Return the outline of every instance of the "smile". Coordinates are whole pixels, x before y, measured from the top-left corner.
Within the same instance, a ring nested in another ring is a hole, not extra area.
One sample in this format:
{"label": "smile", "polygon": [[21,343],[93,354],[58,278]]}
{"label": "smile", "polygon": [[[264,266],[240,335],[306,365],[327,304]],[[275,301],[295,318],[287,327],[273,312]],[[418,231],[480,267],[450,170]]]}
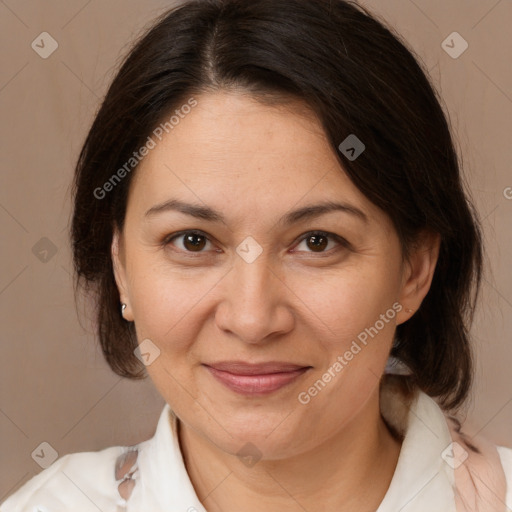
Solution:
{"label": "smile", "polygon": [[241,370],[231,371],[223,370],[206,365],[205,367],[215,379],[233,391],[247,396],[264,395],[274,392],[293,382],[312,367],[304,367],[283,371],[255,374],[250,370]]}

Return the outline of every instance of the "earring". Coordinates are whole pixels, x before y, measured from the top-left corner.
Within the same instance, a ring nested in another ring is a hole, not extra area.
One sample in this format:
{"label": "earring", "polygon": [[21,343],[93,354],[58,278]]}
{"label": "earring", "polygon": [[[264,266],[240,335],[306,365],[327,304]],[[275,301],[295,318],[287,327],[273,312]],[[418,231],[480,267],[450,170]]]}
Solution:
{"label": "earring", "polygon": [[121,313],[124,317],[124,312],[127,306],[125,303],[122,303],[121,306]]}

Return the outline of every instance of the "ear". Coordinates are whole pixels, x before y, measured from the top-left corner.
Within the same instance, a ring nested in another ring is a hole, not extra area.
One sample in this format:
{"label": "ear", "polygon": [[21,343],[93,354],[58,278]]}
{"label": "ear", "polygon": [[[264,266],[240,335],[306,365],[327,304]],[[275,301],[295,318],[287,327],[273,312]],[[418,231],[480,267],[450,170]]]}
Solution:
{"label": "ear", "polygon": [[117,228],[114,228],[114,232],[111,247],[111,254],[113,266],[114,276],[119,293],[121,303],[126,304],[126,308],[122,314],[124,319],[128,321],[133,321],[133,316],[129,298],[129,291],[126,273],[125,259],[122,235]]}
{"label": "ear", "polygon": [[423,231],[418,236],[410,251],[408,257],[403,266],[402,281],[402,285],[399,300],[403,307],[397,317],[397,325],[402,323],[409,319],[419,309],[422,302],[430,288],[439,255],[440,245],[441,238],[439,234],[429,231]]}

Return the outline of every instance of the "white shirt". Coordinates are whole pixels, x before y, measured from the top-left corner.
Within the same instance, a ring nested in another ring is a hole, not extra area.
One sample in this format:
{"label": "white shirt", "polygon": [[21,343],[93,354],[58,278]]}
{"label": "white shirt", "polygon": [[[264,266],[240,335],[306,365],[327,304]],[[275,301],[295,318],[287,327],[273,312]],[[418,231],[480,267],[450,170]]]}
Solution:
{"label": "white shirt", "polygon": [[[126,451],[128,447],[119,446],[111,447],[95,452],[84,452],[65,455],[27,482],[0,506],[0,512],[113,512],[124,510],[128,512],[206,512],[195,492],[185,467],[177,436],[177,419],[167,403],[160,416],[154,436],[138,445],[138,468],[133,477],[136,483],[132,493],[126,504],[126,509],[122,506],[125,502],[118,493],[114,470],[117,457]],[[451,442],[450,433],[442,410],[435,401],[423,392],[419,392],[408,413],[408,423],[395,472],[387,492],[376,512],[456,512],[453,486],[455,470],[440,456]],[[498,452],[505,472],[507,483],[506,505],[512,511],[512,448],[498,447]]]}

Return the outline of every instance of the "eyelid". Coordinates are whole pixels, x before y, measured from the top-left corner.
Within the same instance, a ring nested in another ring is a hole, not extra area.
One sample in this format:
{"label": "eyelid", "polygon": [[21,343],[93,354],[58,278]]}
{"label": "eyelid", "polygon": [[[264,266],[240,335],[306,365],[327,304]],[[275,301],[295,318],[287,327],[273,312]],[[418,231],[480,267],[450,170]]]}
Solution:
{"label": "eyelid", "polygon": [[[315,235],[319,235],[335,241],[341,246],[352,251],[352,245],[344,238],[334,233],[320,230],[312,230],[300,235],[295,241],[293,246],[297,245],[308,238]],[[214,239],[203,231],[196,229],[190,229],[170,234],[164,238],[162,244],[164,247],[170,244],[175,239],[188,234],[195,234],[205,238],[209,243],[214,243]],[[329,255],[333,252],[336,252],[338,248],[334,248],[326,251],[316,253],[313,251],[296,251],[299,252],[304,252],[312,254],[316,254],[320,257],[323,255]],[[197,252],[191,251],[185,251],[177,249],[178,252],[189,256],[196,257],[209,251],[201,251]]]}
{"label": "eyelid", "polygon": [[[319,235],[335,241],[341,246],[347,249],[352,249],[351,244],[344,238],[334,233],[320,230],[313,230],[300,235],[296,242],[296,245],[300,243],[310,237],[315,235]],[[325,251],[316,253],[313,251],[306,251],[306,253],[313,254],[317,254],[319,257],[329,255],[336,251],[340,248],[338,247]],[[297,252],[303,252],[302,250]]]}
{"label": "eyelid", "polygon": [[[204,232],[200,230],[194,229],[189,229],[187,230],[183,230],[169,235],[165,237],[162,242],[163,246],[171,245],[171,242],[175,239],[177,239],[186,235],[193,234],[198,235],[205,238],[208,242],[213,243],[212,237],[211,237]],[[203,254],[208,251],[201,251],[197,252],[189,251],[184,251],[179,249],[175,249],[180,253],[194,256],[195,255],[199,255]]]}

